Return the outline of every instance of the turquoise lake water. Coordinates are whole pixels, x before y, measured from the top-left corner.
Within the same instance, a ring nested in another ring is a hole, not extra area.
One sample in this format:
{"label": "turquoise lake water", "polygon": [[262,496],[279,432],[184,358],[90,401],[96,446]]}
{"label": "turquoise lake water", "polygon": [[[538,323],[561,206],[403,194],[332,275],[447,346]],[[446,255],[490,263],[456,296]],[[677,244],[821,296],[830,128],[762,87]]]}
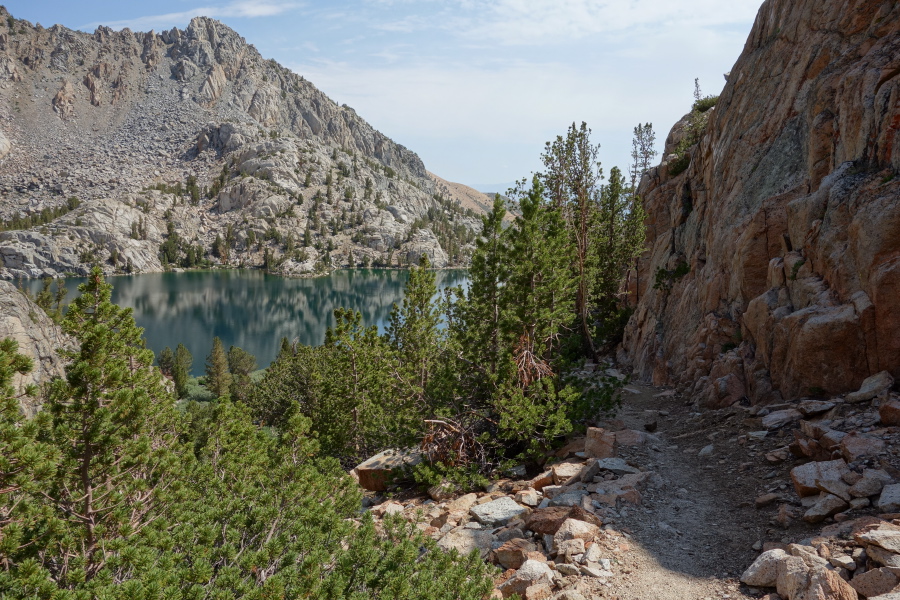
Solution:
{"label": "turquoise lake water", "polygon": [[[334,325],[333,309],[343,307],[361,311],[364,325],[378,325],[382,330],[387,323],[392,305],[401,301],[409,271],[394,270],[356,269],[335,271],[331,275],[307,279],[284,278],[252,270],[221,270],[159,273],[111,277],[107,280],[114,286],[112,299],[116,304],[132,308],[137,324],[143,328],[148,347],[157,353],[164,347],[183,343],[194,356],[193,373],[201,375],[215,335],[220,337],[225,347],[236,345],[255,355],[260,367],[268,366],[277,354],[282,336],[309,345],[322,344],[327,327]],[[467,272],[462,270],[436,271],[438,289],[467,284]],[[77,285],[85,279],[65,279],[70,299],[76,295]],[[41,281],[31,280],[22,283],[35,294],[41,287]]]}

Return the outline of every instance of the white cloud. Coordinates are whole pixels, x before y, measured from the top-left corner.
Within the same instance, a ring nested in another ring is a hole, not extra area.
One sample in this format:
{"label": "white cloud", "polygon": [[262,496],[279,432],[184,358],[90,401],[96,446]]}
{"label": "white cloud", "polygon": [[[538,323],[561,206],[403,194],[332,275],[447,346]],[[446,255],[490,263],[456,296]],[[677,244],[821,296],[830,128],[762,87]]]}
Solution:
{"label": "white cloud", "polygon": [[[696,29],[753,21],[759,7],[759,0],[634,0],[445,0],[437,3],[441,8],[439,18],[430,22],[431,27],[443,28],[472,39],[509,45],[534,45],[551,42],[569,41],[599,34],[628,31],[645,26]],[[401,4],[406,4],[406,0],[367,0],[369,4],[388,8]],[[430,16],[434,16],[433,2],[423,3],[417,7],[425,8]]]}
{"label": "white cloud", "polygon": [[268,0],[236,0],[224,5],[202,6],[183,11],[154,15],[149,15],[128,19],[115,21],[93,22],[79,28],[85,30],[91,30],[101,25],[107,26],[117,30],[128,28],[138,31],[145,31],[151,29],[167,28],[187,24],[193,17],[202,16],[217,18],[229,17],[248,18],[254,18],[276,16],[297,7],[299,3]]}

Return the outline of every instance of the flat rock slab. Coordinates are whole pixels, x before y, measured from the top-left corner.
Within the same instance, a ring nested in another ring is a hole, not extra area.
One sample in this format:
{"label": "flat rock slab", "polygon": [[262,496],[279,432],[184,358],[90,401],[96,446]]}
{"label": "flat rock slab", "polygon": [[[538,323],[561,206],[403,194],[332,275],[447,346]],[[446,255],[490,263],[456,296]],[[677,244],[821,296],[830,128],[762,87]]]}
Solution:
{"label": "flat rock slab", "polygon": [[592,458],[606,458],[615,457],[616,453],[616,445],[617,441],[616,434],[601,428],[590,427],[587,432],[584,449],[586,456]]}
{"label": "flat rock slab", "polygon": [[508,497],[503,497],[496,500],[480,505],[474,506],[470,509],[470,514],[480,523],[488,527],[498,527],[506,524],[513,519],[527,512],[528,509],[518,504],[512,499]]}
{"label": "flat rock slab", "polygon": [[845,398],[847,402],[854,403],[867,401],[872,399],[879,395],[893,386],[894,380],[888,371],[883,371],[875,375],[871,376],[864,380],[859,391],[847,394]]}
{"label": "flat rock slab", "polygon": [[855,575],[849,584],[860,594],[868,598],[877,597],[892,592],[900,580],[887,568],[883,567],[878,569],[874,569]]}
{"label": "flat rock slab", "polygon": [[885,470],[866,469],[863,473],[862,477],[849,488],[849,493],[852,497],[859,498],[863,498],[873,496],[882,492],[883,487],[894,482],[892,478]]}
{"label": "flat rock slab", "polygon": [[854,433],[843,437],[840,443],[841,455],[849,462],[853,462],[864,456],[871,456],[879,454],[883,452],[885,447],[884,441],[879,438]]}
{"label": "flat rock slab", "polygon": [[[878,507],[882,512],[889,513],[900,512],[900,484],[892,484],[884,487],[878,502]],[[898,548],[897,552],[900,552],[900,548]]]}
{"label": "flat rock slab", "polygon": [[799,497],[804,497],[818,495],[821,491],[817,483],[819,481],[841,481],[843,474],[850,471],[843,458],[831,461],[811,462],[791,469],[791,478]]}
{"label": "flat rock slab", "polygon": [[361,487],[371,491],[385,491],[395,472],[405,467],[414,466],[422,461],[422,454],[416,451],[386,450],[376,455],[371,457],[353,469]]}
{"label": "flat rock slab", "polygon": [[832,409],[836,406],[836,403],[831,401],[810,400],[806,400],[799,403],[796,408],[806,417],[815,416],[826,412]]}
{"label": "flat rock slab", "polygon": [[584,490],[571,490],[555,496],[550,501],[549,505],[552,507],[565,507],[580,506],[582,498],[590,494]]}
{"label": "flat rock slab", "polygon": [[578,506],[569,508],[567,507],[549,507],[535,510],[526,520],[525,527],[529,530],[544,535],[554,535],[566,520],[571,519],[581,520],[595,525],[598,527],[602,526],[602,521],[595,515],[586,511]]}
{"label": "flat rock slab", "polygon": [[645,445],[649,439],[649,435],[645,432],[634,430],[622,430],[615,433],[616,446],[622,446],[637,447]]}
{"label": "flat rock slab", "polygon": [[844,510],[848,507],[848,503],[840,497],[830,494],[825,494],[803,515],[803,520],[810,523],[817,523],[823,521],[824,519]]}
{"label": "flat rock slab", "polygon": [[608,471],[618,475],[635,474],[640,472],[640,470],[630,466],[622,458],[608,458],[598,460],[595,467],[599,471]]}
{"label": "flat rock slab", "polygon": [[762,426],[768,430],[778,429],[788,424],[801,420],[803,417],[803,413],[794,409],[785,409],[781,410],[775,411],[762,418]]}
{"label": "flat rock slab", "polygon": [[564,462],[552,466],[551,471],[553,475],[554,484],[559,485],[565,484],[568,481],[581,473],[584,465],[580,462]]}
{"label": "flat rock slab", "polygon": [[478,550],[482,558],[486,557],[492,548],[492,545],[496,538],[489,531],[461,528],[456,528],[448,533],[436,543],[437,545],[445,550],[457,550],[461,555],[466,556],[474,550]]}

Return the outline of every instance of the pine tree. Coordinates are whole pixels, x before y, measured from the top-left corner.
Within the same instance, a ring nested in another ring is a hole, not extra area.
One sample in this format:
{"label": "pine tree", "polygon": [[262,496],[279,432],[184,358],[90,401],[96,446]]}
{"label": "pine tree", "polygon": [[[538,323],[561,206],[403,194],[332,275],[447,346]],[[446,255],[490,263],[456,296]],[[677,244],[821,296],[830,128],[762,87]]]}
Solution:
{"label": "pine tree", "polygon": [[175,365],[175,356],[170,347],[166,346],[159,354],[157,359],[157,363],[163,375],[169,377],[173,376]]}
{"label": "pine tree", "polygon": [[231,388],[232,378],[228,368],[228,360],[220,338],[217,336],[213,338],[213,345],[210,353],[207,358],[206,365],[206,387],[218,398],[227,397]]}
{"label": "pine tree", "polygon": [[[39,433],[47,428],[47,413],[43,412],[31,419],[27,419],[20,408],[20,401],[37,393],[35,386],[19,391],[12,386],[15,374],[25,375],[31,371],[33,362],[29,357],[19,354],[17,341],[3,338],[0,342],[0,573],[14,572],[19,555],[29,546],[27,531],[35,526],[37,511],[33,496],[41,493],[55,473],[58,455],[53,447],[39,440]],[[2,574],[0,576],[0,595],[3,594]]]}
{"label": "pine tree", "polygon": [[228,369],[231,375],[232,379],[230,391],[231,398],[238,401],[244,401],[247,397],[251,383],[250,374],[258,368],[256,358],[251,354],[240,348],[235,346],[231,346],[227,354]]}
{"label": "pine tree", "polygon": [[494,199],[493,210],[482,218],[483,225],[480,237],[476,242],[476,250],[470,266],[470,285],[465,301],[460,307],[462,314],[460,322],[465,324],[463,347],[469,356],[472,367],[490,379],[497,371],[502,350],[507,346],[501,326],[505,307],[502,298],[502,287],[506,279],[510,262],[503,234],[503,220],[506,214],[505,202],[498,193]]}
{"label": "pine tree", "polygon": [[[46,562],[59,586],[71,589],[93,578],[104,569],[117,569],[116,554],[155,520],[154,512],[165,499],[166,488],[178,477],[173,465],[176,432],[173,399],[166,393],[160,372],[152,366],[153,353],[144,347],[141,328],[136,326],[129,310],[110,303],[111,286],[104,281],[100,268],[93,268],[87,282],[78,287],[81,295],[71,304],[61,328],[80,342],[77,349],[60,351],[68,361],[65,379],[54,380],[44,408],[53,419],[48,435],[60,452],[60,462],[48,491],[55,512],[44,525],[64,533],[51,551],[57,558]],[[117,565],[127,571],[129,565]]]}
{"label": "pine tree", "polygon": [[183,344],[179,343],[175,351],[172,375],[177,397],[182,398],[186,396],[187,392],[187,385],[190,375],[193,362],[193,358],[190,352]]}
{"label": "pine tree", "polygon": [[[561,336],[571,320],[577,283],[570,267],[572,263],[572,248],[568,241],[566,226],[559,209],[545,202],[543,186],[539,178],[534,177],[531,189],[520,198],[519,205],[521,213],[509,231],[509,255],[516,258],[511,263],[507,284],[503,287],[504,301],[510,308],[505,312],[503,327],[517,339],[517,360],[525,371],[534,374],[526,376],[529,381],[540,377],[540,364],[553,360]],[[534,366],[525,365],[531,360],[537,361]]]}
{"label": "pine tree", "polygon": [[410,270],[409,278],[401,305],[394,304],[391,312],[389,325],[386,333],[387,339],[399,362],[399,369],[405,373],[402,379],[404,389],[399,392],[423,408],[429,403],[428,396],[430,379],[436,369],[440,354],[441,342],[440,324],[442,310],[440,304],[432,302],[432,298],[437,294],[436,279],[434,272],[429,270],[430,265],[427,255],[422,254],[419,266]]}
{"label": "pine tree", "polygon": [[592,231],[599,192],[599,183],[604,176],[598,159],[599,145],[593,146],[590,140],[591,131],[583,121],[579,128],[573,123],[568,130],[565,138],[559,135],[553,143],[548,142],[542,158],[546,171],[542,177],[552,204],[560,208],[567,223],[575,250],[573,268],[577,278],[575,309],[577,327],[583,351],[591,357],[597,356],[593,341],[590,292],[594,273],[594,261]]}
{"label": "pine tree", "polygon": [[634,259],[642,253],[644,248],[644,226],[645,214],[640,205],[633,202],[633,195],[629,193],[624,177],[618,168],[611,169],[609,183],[602,188],[595,224],[594,246],[597,268],[592,290],[593,310],[598,326],[597,339],[607,351],[620,341],[621,333],[628,315],[624,302],[626,277]]}

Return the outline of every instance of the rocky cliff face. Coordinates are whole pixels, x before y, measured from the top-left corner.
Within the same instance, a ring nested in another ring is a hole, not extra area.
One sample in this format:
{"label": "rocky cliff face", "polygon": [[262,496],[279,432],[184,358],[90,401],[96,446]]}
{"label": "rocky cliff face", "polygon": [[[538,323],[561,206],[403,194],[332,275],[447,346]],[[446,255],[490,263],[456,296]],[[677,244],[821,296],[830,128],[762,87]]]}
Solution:
{"label": "rocky cliff face", "polygon": [[[7,222],[64,205],[69,197],[79,197],[82,206],[64,216],[25,231],[0,232],[0,277],[33,277],[85,272],[90,261],[99,260],[108,272],[160,270],[159,244],[169,237],[169,222],[185,245],[200,246],[207,256],[217,236],[228,239],[228,249],[213,260],[294,273],[309,272],[318,266],[416,258],[424,253],[438,266],[464,262],[478,219],[455,202],[452,192],[437,189],[418,156],[374,129],[349,107],[338,105],[302,77],[265,58],[235,32],[215,20],[197,17],[185,30],[174,29],[160,34],[98,29],[92,35],[56,26],[46,29],[15,18],[0,7],[0,219]],[[197,180],[193,199],[187,183]]]}
{"label": "rocky cliff face", "polygon": [[[0,280],[0,340],[10,338],[18,342],[18,352],[33,358],[33,370],[25,376],[16,376],[13,383],[17,390],[27,385],[43,383],[57,376],[65,376],[64,363],[55,351],[71,342],[41,308],[29,300],[10,283]],[[36,413],[39,405],[35,399],[26,399],[21,404],[26,414],[32,416]]]}
{"label": "rocky cliff face", "polygon": [[[621,358],[632,363],[640,376],[702,395],[709,406],[722,406],[746,398],[754,403],[855,390],[866,376],[885,370],[900,377],[900,178],[900,4],[885,0],[767,0],[762,6],[745,49],[735,65],[700,143],[692,149],[688,171],[671,177],[666,161],[643,177],[639,191],[648,212],[649,255],[641,262],[638,305],[626,331]],[[665,155],[669,155],[681,134],[682,122],[670,133]]]}

